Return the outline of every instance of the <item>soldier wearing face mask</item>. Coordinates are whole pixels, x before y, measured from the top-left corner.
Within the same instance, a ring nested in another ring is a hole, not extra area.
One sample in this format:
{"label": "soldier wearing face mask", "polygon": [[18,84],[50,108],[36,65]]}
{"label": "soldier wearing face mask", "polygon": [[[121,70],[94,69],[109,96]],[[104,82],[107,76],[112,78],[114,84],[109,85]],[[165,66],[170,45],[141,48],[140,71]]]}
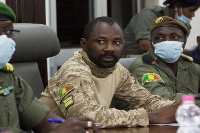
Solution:
{"label": "soldier wearing face mask", "polygon": [[[168,16],[177,20],[183,23],[187,28],[190,33],[190,31],[191,27],[190,22],[195,15],[195,13],[199,7],[200,5],[200,0],[165,0],[163,4],[166,7],[159,6],[155,6],[141,10],[139,13],[132,17],[130,21],[126,27],[124,32],[125,38],[125,45],[123,51],[123,56],[130,55],[139,55],[144,53],[148,51],[151,47],[152,46],[150,40],[151,40],[150,33],[150,27],[154,19],[155,19],[162,16]],[[184,50],[185,53],[189,50]]]}
{"label": "soldier wearing face mask", "polygon": [[[151,33],[151,43],[152,47],[148,53],[156,58],[156,62],[169,73],[177,78],[192,88],[197,92],[199,92],[200,86],[200,70],[198,64],[193,63],[192,58],[182,54],[187,38],[188,31],[186,27],[180,22],[174,19],[167,16],[163,16],[155,19],[150,29]],[[142,61],[142,56],[136,59],[132,64],[128,70],[136,77],[140,84],[149,90],[153,94],[159,95],[163,97],[171,100],[175,100],[180,99],[184,95],[192,95],[197,96],[192,91],[188,89],[172,78],[159,69],[157,69],[154,65],[150,65],[146,64]],[[196,97],[196,104],[200,107],[200,99]]]}

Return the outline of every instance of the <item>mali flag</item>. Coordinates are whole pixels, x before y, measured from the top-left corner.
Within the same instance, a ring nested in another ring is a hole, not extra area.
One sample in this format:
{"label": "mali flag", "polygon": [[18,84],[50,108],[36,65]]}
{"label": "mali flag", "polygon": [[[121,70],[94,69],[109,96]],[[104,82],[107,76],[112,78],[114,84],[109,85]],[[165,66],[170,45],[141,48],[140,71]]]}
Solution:
{"label": "mali flag", "polygon": [[147,82],[155,81],[159,81],[164,82],[160,76],[158,74],[154,73],[147,73],[143,75],[142,80],[142,85],[143,85]]}
{"label": "mali flag", "polygon": [[72,84],[65,84],[62,88],[60,94],[60,98],[61,98],[66,94],[67,94],[73,90],[74,88]]}

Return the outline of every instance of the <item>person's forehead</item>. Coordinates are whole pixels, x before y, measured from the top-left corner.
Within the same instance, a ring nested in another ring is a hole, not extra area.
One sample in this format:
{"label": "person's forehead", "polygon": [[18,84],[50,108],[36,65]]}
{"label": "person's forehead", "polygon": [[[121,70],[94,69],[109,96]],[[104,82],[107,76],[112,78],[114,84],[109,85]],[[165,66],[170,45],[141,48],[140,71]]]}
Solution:
{"label": "person's forehead", "polygon": [[178,34],[183,34],[184,36],[184,32],[180,29],[176,27],[172,27],[168,26],[170,27],[166,26],[168,27],[163,26],[165,27],[159,27],[154,30],[154,32],[153,30],[151,34],[154,35],[154,34],[163,33],[163,34],[168,33],[174,33],[174,32]]}
{"label": "person's forehead", "polygon": [[0,29],[9,28],[13,28],[13,23],[10,21],[0,21]]}
{"label": "person's forehead", "polygon": [[103,22],[97,22],[95,26],[94,25],[92,32],[91,30],[91,35],[94,34],[105,34],[103,33],[107,34],[108,33],[122,35],[123,37],[123,33],[121,29],[118,25],[117,23],[110,24]]}

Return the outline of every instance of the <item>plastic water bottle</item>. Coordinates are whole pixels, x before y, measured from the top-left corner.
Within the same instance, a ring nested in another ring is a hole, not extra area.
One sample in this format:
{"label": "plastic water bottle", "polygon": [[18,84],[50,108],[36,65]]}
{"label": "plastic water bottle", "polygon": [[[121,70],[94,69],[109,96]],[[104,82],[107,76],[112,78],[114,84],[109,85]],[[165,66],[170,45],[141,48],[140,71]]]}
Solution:
{"label": "plastic water bottle", "polygon": [[177,133],[200,133],[200,127],[199,129],[200,121],[200,108],[196,105],[195,104],[195,97],[191,95],[186,95],[182,97],[182,102],[183,102],[178,108],[176,114],[176,119],[180,126],[178,130],[177,129]]}

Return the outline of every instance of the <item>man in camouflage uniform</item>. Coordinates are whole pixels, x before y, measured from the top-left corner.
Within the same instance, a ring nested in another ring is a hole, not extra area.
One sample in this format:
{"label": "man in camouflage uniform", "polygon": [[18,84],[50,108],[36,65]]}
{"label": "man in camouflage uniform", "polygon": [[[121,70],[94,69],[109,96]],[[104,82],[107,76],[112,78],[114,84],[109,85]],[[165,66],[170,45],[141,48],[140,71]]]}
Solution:
{"label": "man in camouflage uniform", "polygon": [[98,128],[92,124],[91,119],[86,117],[72,118],[67,119],[63,124],[57,124],[51,123],[47,121],[48,118],[55,119],[62,119],[54,114],[49,112],[49,108],[38,100],[34,95],[29,85],[20,77],[17,74],[13,73],[14,69],[11,64],[7,63],[10,59],[15,50],[15,43],[13,40],[15,36],[19,31],[13,29],[13,23],[16,19],[14,12],[8,6],[1,2],[0,3],[0,103],[0,126],[1,130],[7,130],[4,132],[10,131],[15,133],[19,133],[20,129],[27,130],[33,130],[34,132],[47,133],[51,132],[52,133],[80,133],[84,133],[88,132],[88,128],[93,128],[94,131],[97,131]]}
{"label": "man in camouflage uniform", "polygon": [[[174,117],[176,109],[180,102],[169,101],[158,96],[152,95],[144,88],[139,85],[138,83],[122,65],[118,63],[124,43],[124,37],[122,28],[116,21],[108,17],[100,17],[91,21],[86,25],[83,39],[82,37],[80,42],[83,50],[75,52],[73,57],[63,64],[59,71],[50,79],[47,87],[40,98],[41,101],[50,107],[50,110],[63,118],[67,118],[73,116],[87,116],[98,122],[103,123],[103,127],[123,127],[146,126],[150,123],[166,123],[175,121]],[[114,108],[109,108],[112,98],[115,98],[131,109],[128,111],[118,110]]]}
{"label": "man in camouflage uniform", "polygon": [[[185,55],[181,54],[185,46],[186,38],[188,31],[184,25],[178,21],[169,17],[164,16],[159,18],[155,19],[151,27],[151,32],[152,44],[153,48],[147,53],[149,54],[157,59],[156,62],[170,74],[174,76],[183,82],[188,86],[192,88],[197,92],[199,92],[200,86],[200,72],[199,65],[192,62],[192,58]],[[148,89],[152,94],[159,95],[163,97],[171,100],[175,100],[180,99],[184,95],[196,95],[196,104],[200,107],[200,98],[198,98],[196,94],[169,76],[164,72],[152,65],[145,64],[142,60],[142,56],[140,56],[132,64],[129,69],[131,73],[133,73],[141,85]],[[166,43],[164,45],[161,43]]]}

